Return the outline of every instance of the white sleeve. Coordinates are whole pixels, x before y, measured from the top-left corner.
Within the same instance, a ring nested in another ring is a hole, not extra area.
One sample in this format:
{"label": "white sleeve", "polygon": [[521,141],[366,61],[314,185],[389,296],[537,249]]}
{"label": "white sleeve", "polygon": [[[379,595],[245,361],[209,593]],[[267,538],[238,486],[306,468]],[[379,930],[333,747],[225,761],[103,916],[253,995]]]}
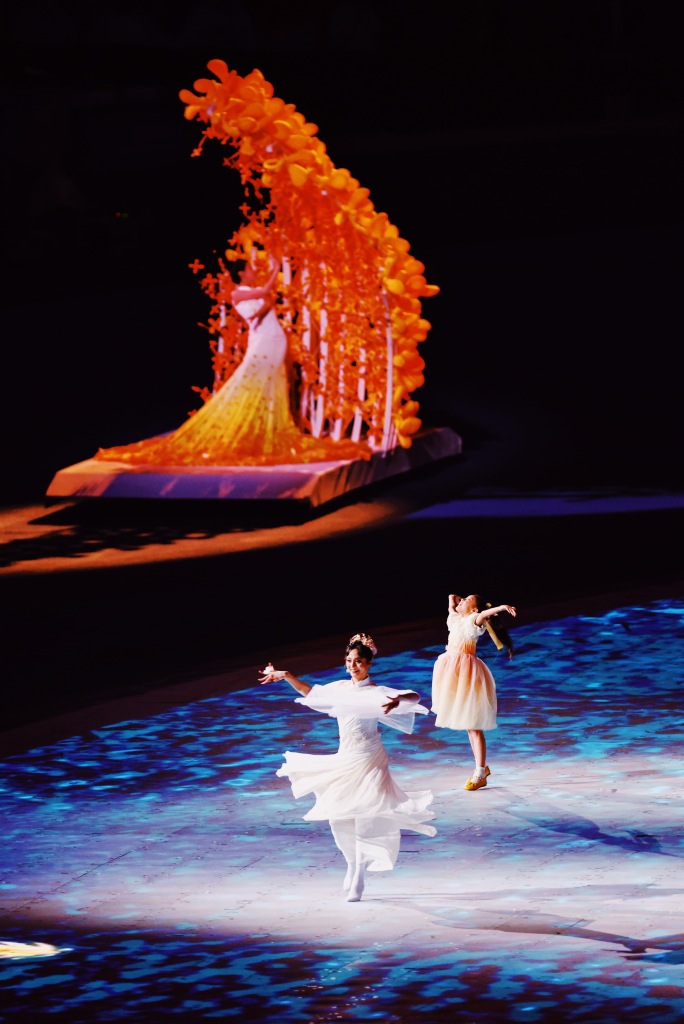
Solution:
{"label": "white sleeve", "polygon": [[416,714],[429,714],[429,709],[417,702],[405,700],[401,700],[402,694],[414,694],[414,690],[397,690],[393,688],[383,686],[384,695],[383,703],[387,703],[387,698],[392,699],[399,698],[400,702],[397,708],[381,715],[380,721],[387,726],[410,735],[413,731]]}
{"label": "white sleeve", "polygon": [[400,690],[390,687],[382,686],[381,688],[388,699],[394,699],[399,698],[400,702],[399,706],[387,714],[391,715],[412,713],[428,714],[429,710],[420,703],[401,699],[403,694],[416,694],[415,690]]}
{"label": "white sleeve", "polygon": [[484,623],[479,626],[475,624],[475,619],[480,612],[475,612],[470,615],[471,622],[471,626],[475,635],[479,637],[482,636],[485,631],[486,627]]}
{"label": "white sleeve", "polygon": [[339,691],[339,686],[335,683],[321,685],[315,683],[307,695],[295,698],[295,702],[301,704],[314,710],[334,716],[337,714],[335,709],[343,698]]}
{"label": "white sleeve", "polygon": [[[322,685],[313,685],[308,695],[295,698],[295,702],[333,717],[350,717],[379,720],[391,727],[408,734],[413,731],[415,714],[429,714],[429,709],[418,703],[401,699],[402,694],[415,693],[411,690],[398,690],[380,685],[356,690],[351,690],[336,683]],[[383,708],[387,702],[398,697],[400,702],[396,708],[386,713]]]}
{"label": "white sleeve", "polygon": [[307,696],[295,698],[296,702],[315,710],[323,712],[335,717],[343,716],[370,719],[377,719],[383,714],[381,704],[387,701],[383,696],[381,687],[374,686],[357,690],[342,685],[338,682],[324,685],[314,685]]}

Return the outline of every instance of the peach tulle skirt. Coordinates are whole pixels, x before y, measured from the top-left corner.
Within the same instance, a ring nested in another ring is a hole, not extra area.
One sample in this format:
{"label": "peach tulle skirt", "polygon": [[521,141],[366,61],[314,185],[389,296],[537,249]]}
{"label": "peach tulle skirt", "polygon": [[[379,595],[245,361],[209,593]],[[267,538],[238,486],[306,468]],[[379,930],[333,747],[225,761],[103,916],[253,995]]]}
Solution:
{"label": "peach tulle skirt", "polygon": [[446,651],[434,663],[432,685],[432,710],[436,715],[435,726],[443,728],[489,730],[497,727],[497,698],[494,677],[485,663],[475,655],[463,652],[453,653]]}

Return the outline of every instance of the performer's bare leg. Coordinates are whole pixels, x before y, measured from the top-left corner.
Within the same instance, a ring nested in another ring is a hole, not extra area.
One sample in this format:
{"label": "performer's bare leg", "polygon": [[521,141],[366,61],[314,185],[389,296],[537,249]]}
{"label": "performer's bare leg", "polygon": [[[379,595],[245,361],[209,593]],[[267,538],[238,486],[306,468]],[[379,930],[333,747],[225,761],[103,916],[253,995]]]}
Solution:
{"label": "performer's bare leg", "polygon": [[468,736],[475,760],[475,768],[483,770],[486,766],[486,739],[483,730],[468,730]]}
{"label": "performer's bare leg", "polygon": [[487,785],[487,778],[491,773],[486,763],[486,742],[483,730],[468,730],[468,735],[475,760],[475,770],[466,782],[464,788],[471,791],[480,789]]}

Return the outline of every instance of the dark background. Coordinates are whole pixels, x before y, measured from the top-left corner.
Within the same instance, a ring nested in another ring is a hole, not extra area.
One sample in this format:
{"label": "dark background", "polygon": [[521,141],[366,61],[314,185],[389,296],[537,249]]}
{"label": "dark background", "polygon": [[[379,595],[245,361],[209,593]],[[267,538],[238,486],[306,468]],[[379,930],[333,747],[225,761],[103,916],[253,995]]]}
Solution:
{"label": "dark background", "polygon": [[[633,496],[682,494],[681,310],[684,71],[681,5],[655,0],[458,0],[446,4],[189,2],[22,0],[1,6],[2,139],[2,465],[0,499],[8,526],[2,546],[2,670],[6,727],[121,694],[157,688],[165,678],[211,676],[239,658],[249,686],[264,658],[280,656],[296,671],[300,652],[362,629],[384,630],[383,645],[404,643],[406,624],[424,623],[421,643],[442,643],[447,593],[461,587],[519,607],[518,625],[540,616],[557,617],[682,591],[682,507],[639,512]],[[433,328],[423,345],[427,382],[416,394],[426,426],[451,426],[462,436],[464,455],[426,475],[390,483],[379,497],[353,493],[348,506],[274,536],[261,528],[282,522],[231,508],[110,507],[97,502],[40,508],[54,473],[105,448],[176,428],[198,401],[191,387],[211,382],[206,299],[188,265],[197,258],[209,266],[238,223],[241,192],[217,144],[192,160],[201,125],[185,121],[178,93],[204,75],[210,59],[221,58],[242,75],[258,67],[280,95],[315,123],[335,165],[348,167],[400,231],[440,292],[422,307]],[[534,496],[553,489],[586,496],[579,514],[539,518]],[[517,491],[530,513],[483,518],[478,498]],[[405,511],[463,496],[468,518],[410,519]],[[597,493],[625,498],[619,514],[588,514]],[[201,554],[174,558],[196,536],[202,536]],[[364,530],[362,511],[376,524]]]}
{"label": "dark background", "polygon": [[316,124],[335,164],[348,167],[409,242],[441,293],[423,304],[433,329],[423,346],[427,384],[417,393],[426,425],[451,425],[461,434],[467,453],[482,451],[495,439],[505,456],[487,468],[483,483],[524,488],[583,486],[680,489],[682,436],[680,388],[684,62],[681,6],[656,0],[573,0],[569,2],[462,0],[446,4],[320,3],[274,4],[211,0],[179,6],[158,2],[42,1],[2,5],[2,209],[3,503],[41,500],[54,472],[105,447],[175,428],[197,403],[192,387],[210,382],[209,338],[199,326],[209,305],[187,265],[197,258],[208,264],[238,223],[239,189],[217,143],[192,160],[201,125],[185,121],[178,92],[206,73],[206,61],[219,56],[242,75],[258,66],[279,95]]}

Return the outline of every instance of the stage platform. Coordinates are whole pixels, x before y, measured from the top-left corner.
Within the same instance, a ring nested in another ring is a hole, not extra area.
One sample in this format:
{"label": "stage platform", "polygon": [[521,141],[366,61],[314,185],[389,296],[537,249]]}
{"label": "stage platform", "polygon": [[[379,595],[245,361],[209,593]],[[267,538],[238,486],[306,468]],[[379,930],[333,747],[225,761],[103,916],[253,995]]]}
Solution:
{"label": "stage platform", "polygon": [[55,475],[46,492],[47,501],[59,501],[70,498],[81,499],[192,501],[211,501],[298,502],[314,508],[356,491],[417,469],[431,463],[458,455],[461,451],[461,437],[449,428],[434,428],[417,434],[409,450],[400,447],[373,454],[369,460],[362,459],[270,466],[176,466],[162,467],[132,466],[125,463],[89,459],[60,470]]}

